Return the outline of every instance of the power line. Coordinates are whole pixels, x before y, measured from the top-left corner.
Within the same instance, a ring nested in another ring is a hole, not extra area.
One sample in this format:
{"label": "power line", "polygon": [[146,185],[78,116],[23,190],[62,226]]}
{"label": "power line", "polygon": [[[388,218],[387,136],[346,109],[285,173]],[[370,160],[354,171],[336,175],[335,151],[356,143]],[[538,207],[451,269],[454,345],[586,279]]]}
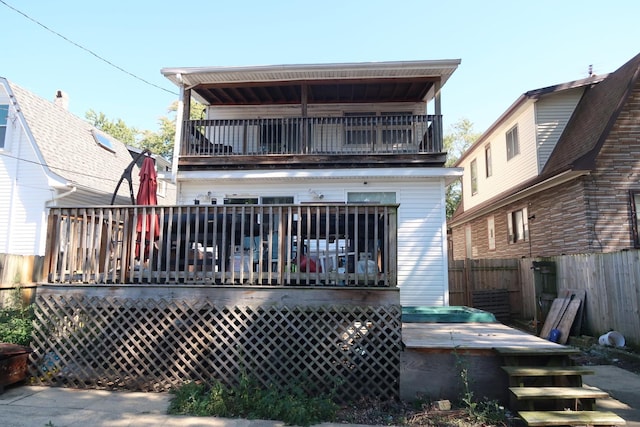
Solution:
{"label": "power line", "polygon": [[128,71],[106,59],[89,49],[73,41],[61,34],[50,28],[23,12],[10,5],[3,0],[0,0],[2,4],[23,16],[27,19],[42,27],[43,28],[75,46],[87,52],[100,60],[122,72],[146,84],[164,91],[174,95],[178,95],[177,93],[150,82]]}

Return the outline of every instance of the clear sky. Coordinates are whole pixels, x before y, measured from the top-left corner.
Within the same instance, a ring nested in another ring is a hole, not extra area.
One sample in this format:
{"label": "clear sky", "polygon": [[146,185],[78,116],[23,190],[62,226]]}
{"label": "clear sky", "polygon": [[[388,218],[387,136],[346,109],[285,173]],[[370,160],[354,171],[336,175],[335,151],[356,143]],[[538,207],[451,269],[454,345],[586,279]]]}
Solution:
{"label": "clear sky", "polygon": [[[324,0],[320,1],[286,0],[201,0],[181,1],[115,0],[100,2],[81,0],[0,0],[0,20],[3,30],[0,75],[48,100],[60,89],[69,94],[71,111],[82,118],[89,108],[140,129],[158,130],[158,118],[167,115],[167,107],[177,99],[177,88],[161,75],[160,68],[195,66],[234,66],[417,60],[461,59],[461,64],[443,89],[442,104],[446,130],[462,117],[472,121],[476,132],[484,132],[521,94],[529,90],[587,77],[590,64],[596,74],[610,73],[640,52],[640,1],[510,0],[506,1],[420,0]],[[66,37],[57,36],[33,20]],[[98,57],[127,71],[120,71]],[[160,88],[146,83],[130,75],[134,75]],[[7,6],[23,12],[28,18]]]}

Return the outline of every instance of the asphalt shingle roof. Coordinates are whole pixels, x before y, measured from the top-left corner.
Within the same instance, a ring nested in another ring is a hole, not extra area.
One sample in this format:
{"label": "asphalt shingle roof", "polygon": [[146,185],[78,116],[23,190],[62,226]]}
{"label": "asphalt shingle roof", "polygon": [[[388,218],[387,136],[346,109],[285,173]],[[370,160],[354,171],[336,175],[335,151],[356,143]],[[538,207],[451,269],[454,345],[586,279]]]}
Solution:
{"label": "asphalt shingle roof", "polygon": [[[71,183],[110,196],[105,199],[105,205],[109,203],[112,194],[124,170],[133,159],[123,143],[103,133],[112,142],[113,152],[105,149],[96,142],[91,131],[99,131],[89,123],[51,101],[46,100],[13,83],[9,83],[30,131],[44,159],[46,165],[53,172]],[[119,190],[119,196],[129,197],[126,182]],[[137,168],[132,172],[134,184],[137,180]]]}

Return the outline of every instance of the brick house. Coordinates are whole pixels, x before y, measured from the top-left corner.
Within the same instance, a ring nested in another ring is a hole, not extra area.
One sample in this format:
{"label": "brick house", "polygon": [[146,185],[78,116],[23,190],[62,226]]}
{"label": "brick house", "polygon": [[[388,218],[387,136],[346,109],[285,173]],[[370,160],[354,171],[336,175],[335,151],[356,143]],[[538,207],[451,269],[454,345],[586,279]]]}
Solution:
{"label": "brick house", "polygon": [[540,257],[568,254],[611,252],[640,247],[637,213],[640,203],[640,55],[637,55],[613,73],[535,90],[523,94],[465,153],[454,166],[465,168],[462,180],[463,200],[450,222],[453,258],[487,258]]}

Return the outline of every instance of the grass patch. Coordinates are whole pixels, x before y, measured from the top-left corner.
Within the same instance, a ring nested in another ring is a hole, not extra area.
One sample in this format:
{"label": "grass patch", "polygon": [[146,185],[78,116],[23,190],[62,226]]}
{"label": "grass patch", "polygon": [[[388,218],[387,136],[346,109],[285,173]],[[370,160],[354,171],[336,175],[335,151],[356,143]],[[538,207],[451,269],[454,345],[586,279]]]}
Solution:
{"label": "grass patch", "polygon": [[242,376],[239,385],[235,387],[228,387],[216,381],[212,386],[190,382],[173,391],[174,396],[170,402],[168,413],[178,415],[215,416],[229,418],[265,419],[282,421],[289,425],[307,426],[327,421],[333,421],[338,407],[333,401],[330,395],[310,396],[299,386],[295,385],[282,389],[274,387],[261,387],[258,382],[246,376]]}

